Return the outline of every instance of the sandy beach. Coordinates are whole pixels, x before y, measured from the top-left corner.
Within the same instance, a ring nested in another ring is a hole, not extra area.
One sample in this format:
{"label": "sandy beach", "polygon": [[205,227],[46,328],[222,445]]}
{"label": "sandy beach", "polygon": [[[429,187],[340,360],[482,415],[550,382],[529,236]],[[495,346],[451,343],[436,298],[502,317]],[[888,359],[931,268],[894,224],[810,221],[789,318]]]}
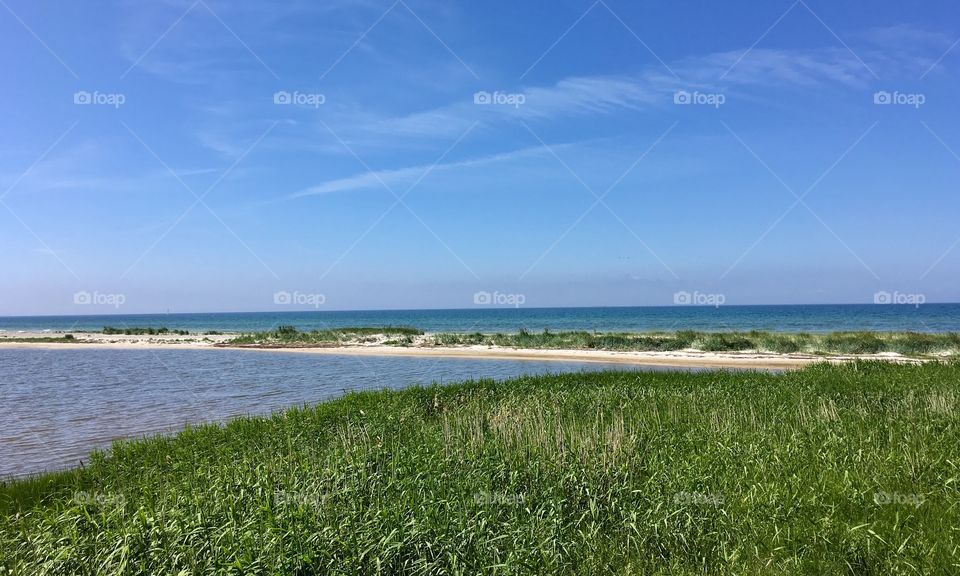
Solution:
{"label": "sandy beach", "polygon": [[76,333],[74,342],[52,341],[21,341],[27,339],[51,339],[62,335],[50,333],[22,332],[0,335],[0,348],[85,349],[175,349],[240,350],[329,355],[418,357],[614,363],[641,366],[672,366],[686,368],[794,369],[818,362],[842,363],[860,359],[884,360],[899,363],[920,363],[924,360],[907,357],[894,353],[825,356],[806,354],[783,354],[753,351],[727,352],[708,352],[691,349],[664,352],[654,351],[612,351],[596,350],[522,349],[493,346],[402,346],[384,345],[377,342],[360,344],[354,343],[325,347],[245,345],[232,345],[226,344],[236,335],[228,334],[187,336],[175,335],[107,335],[95,333]]}

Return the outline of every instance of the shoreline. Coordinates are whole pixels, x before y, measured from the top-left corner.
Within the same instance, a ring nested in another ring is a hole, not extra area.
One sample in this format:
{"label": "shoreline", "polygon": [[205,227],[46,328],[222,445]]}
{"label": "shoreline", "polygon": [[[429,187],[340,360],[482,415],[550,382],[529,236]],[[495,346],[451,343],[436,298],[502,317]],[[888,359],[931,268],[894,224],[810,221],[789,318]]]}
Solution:
{"label": "shoreline", "polygon": [[[603,363],[644,366],[720,369],[727,368],[783,370],[796,369],[819,362],[842,363],[858,360],[879,360],[900,364],[920,364],[934,359],[908,357],[895,353],[818,355],[803,353],[781,353],[750,351],[730,352],[709,352],[691,349],[668,351],[625,351],[535,348],[513,348],[483,345],[445,346],[395,346],[376,344],[359,344],[328,346],[236,345],[226,344],[234,335],[229,334],[206,336],[202,339],[179,336],[135,336],[86,334],[75,342],[55,341],[51,342],[35,341],[28,342],[0,339],[0,349],[60,349],[79,350],[83,349],[116,350],[232,350],[350,356],[475,359],[574,362]],[[49,334],[31,335],[22,337],[50,338]]]}

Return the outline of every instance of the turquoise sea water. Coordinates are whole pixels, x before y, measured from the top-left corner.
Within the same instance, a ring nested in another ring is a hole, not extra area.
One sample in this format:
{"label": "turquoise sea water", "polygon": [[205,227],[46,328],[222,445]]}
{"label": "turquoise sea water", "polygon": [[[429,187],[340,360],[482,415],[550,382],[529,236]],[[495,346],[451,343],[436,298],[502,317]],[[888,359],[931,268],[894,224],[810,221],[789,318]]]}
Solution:
{"label": "turquoise sea water", "polygon": [[195,331],[255,331],[272,329],[280,325],[293,325],[303,330],[322,329],[347,326],[373,326],[394,325],[413,326],[430,332],[514,332],[523,328],[531,331],[554,330],[643,331],[687,329],[717,331],[740,330],[762,330],[796,332],[819,332],[841,330],[865,330],[933,332],[960,331],[960,304],[924,304],[920,305],[853,304],[849,305],[815,305],[624,307],[566,308],[480,308],[449,310],[348,311],[288,311],[232,313],[11,317],[0,317],[0,329],[7,332],[44,330],[61,331],[100,330],[104,327],[158,326]]}

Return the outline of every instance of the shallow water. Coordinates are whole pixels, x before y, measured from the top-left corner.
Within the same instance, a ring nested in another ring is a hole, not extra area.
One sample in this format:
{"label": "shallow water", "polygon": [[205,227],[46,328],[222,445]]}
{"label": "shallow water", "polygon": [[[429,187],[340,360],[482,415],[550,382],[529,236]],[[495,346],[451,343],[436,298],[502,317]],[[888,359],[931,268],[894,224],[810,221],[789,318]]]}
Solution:
{"label": "shallow water", "polygon": [[238,350],[112,350],[0,349],[0,478],[75,466],[95,448],[107,447],[113,440],[176,431],[187,424],[224,420],[233,416],[268,413],[287,407],[322,401],[352,390],[400,388],[416,384],[442,383],[479,378],[504,379],[522,374],[635,369],[616,364],[527,361],[338,356]]}

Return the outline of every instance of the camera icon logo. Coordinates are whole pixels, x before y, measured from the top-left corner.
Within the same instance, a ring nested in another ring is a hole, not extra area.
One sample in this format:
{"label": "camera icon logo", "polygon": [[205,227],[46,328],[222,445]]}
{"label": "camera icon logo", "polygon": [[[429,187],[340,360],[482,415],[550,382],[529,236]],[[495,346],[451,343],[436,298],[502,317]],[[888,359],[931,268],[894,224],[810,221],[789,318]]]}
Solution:
{"label": "camera icon logo", "polygon": [[689,305],[692,301],[692,296],[690,292],[684,291],[679,291],[674,294],[673,297],[674,304],[679,305]]}
{"label": "camera icon logo", "polygon": [[90,92],[84,91],[79,91],[73,94],[73,98],[74,104],[85,105],[92,103],[92,96]]}
{"label": "camera icon logo", "polygon": [[87,305],[91,304],[92,300],[92,296],[90,292],[84,291],[78,291],[73,296],[73,300],[74,304],[81,305]]}
{"label": "camera icon logo", "polygon": [[873,299],[875,304],[888,304],[892,303],[893,299],[892,294],[886,291],[880,291],[875,293]]}
{"label": "camera icon logo", "polygon": [[473,300],[475,305],[488,305],[492,303],[492,296],[490,292],[485,291],[481,291],[474,294]]}
{"label": "camera icon logo", "polygon": [[274,93],[273,98],[274,104],[287,105],[292,103],[292,96],[290,92],[284,91],[279,91]]}
{"label": "camera icon logo", "polygon": [[474,104],[485,105],[492,103],[492,96],[489,92],[483,91],[479,91],[474,94]]}
{"label": "camera icon logo", "polygon": [[292,300],[292,296],[290,292],[284,291],[281,291],[274,293],[273,298],[274,304],[279,305],[287,305],[291,304]]}
{"label": "camera icon logo", "polygon": [[873,98],[874,104],[883,105],[892,103],[892,96],[890,92],[884,91],[879,91],[874,94]]}
{"label": "camera icon logo", "polygon": [[684,90],[680,90],[674,93],[674,104],[679,104],[684,105],[689,104],[693,101],[690,93]]}

